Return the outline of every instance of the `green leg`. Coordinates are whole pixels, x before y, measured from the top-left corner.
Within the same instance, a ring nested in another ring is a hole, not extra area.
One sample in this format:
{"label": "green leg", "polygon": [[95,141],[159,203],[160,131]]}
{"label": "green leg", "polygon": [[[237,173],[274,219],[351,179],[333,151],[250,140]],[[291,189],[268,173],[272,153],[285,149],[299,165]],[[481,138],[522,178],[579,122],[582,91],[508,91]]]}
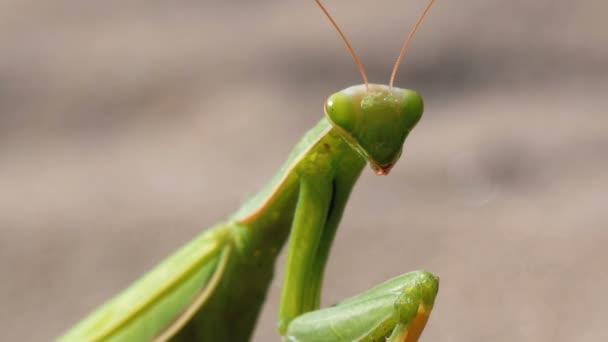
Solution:
{"label": "green leg", "polygon": [[285,335],[288,341],[307,342],[325,341],[330,342],[370,342],[375,341],[406,342],[416,342],[422,332],[431,312],[438,291],[439,279],[427,271],[414,271],[392,279],[358,295],[331,307],[306,313],[298,317],[291,322]]}
{"label": "green leg", "polygon": [[319,309],[320,305],[324,271],[326,266],[332,244],[346,204],[354,184],[358,177],[358,173],[349,175],[340,175],[333,180],[332,185],[332,200],[330,204],[326,222],[323,231],[312,269],[311,279],[307,288],[307,302],[313,304],[305,312]]}
{"label": "green leg", "polygon": [[319,288],[320,277],[313,277],[316,256],[323,233],[332,196],[331,178],[320,175],[311,176],[303,175],[300,180],[299,195],[290,236],[285,278],[279,313],[279,330],[282,335],[286,332],[289,322],[296,317],[305,312],[311,310],[315,307],[314,299],[309,295],[308,287]]}

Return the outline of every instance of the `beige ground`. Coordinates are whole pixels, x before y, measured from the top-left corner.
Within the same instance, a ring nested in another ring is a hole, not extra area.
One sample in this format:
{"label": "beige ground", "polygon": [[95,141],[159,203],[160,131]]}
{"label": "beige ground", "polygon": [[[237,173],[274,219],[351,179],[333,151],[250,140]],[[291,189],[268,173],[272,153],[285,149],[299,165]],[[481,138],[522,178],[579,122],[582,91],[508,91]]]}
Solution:
{"label": "beige ground", "polygon": [[[312,1],[138,1],[0,0],[0,341],[48,341],[206,227],[224,218],[273,174],[298,138],[321,116],[321,104],[329,93],[361,81],[348,54]],[[423,341],[564,341],[595,342],[608,340],[608,171],[608,44],[607,3],[602,1],[440,1],[417,38],[399,76],[399,85],[419,90],[426,97],[426,115],[409,140],[404,157],[389,178],[366,172],[355,190],[334,247],[327,274],[324,301],[327,305],[400,273],[425,267],[442,278],[440,296]],[[328,3],[357,47],[373,81],[385,83],[403,38],[425,1],[335,1]],[[276,281],[254,340],[275,342],[275,316],[281,282]],[[279,264],[277,279],[284,273]]]}

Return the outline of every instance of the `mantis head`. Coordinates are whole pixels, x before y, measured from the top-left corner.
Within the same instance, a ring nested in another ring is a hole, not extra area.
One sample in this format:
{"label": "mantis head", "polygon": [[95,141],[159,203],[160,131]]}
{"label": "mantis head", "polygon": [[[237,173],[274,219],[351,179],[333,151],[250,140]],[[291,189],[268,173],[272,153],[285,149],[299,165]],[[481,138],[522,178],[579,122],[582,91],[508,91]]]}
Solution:
{"label": "mantis head", "polygon": [[325,104],[325,114],[334,127],[340,131],[356,150],[360,152],[369,162],[371,166],[378,175],[387,175],[401,155],[404,142],[409,133],[421,118],[423,111],[423,98],[415,92],[410,90],[391,87],[384,85],[370,84],[368,85],[359,85],[347,88],[330,96]]}
{"label": "mantis head", "polygon": [[365,84],[347,88],[329,97],[325,105],[325,113],[328,119],[367,160],[378,175],[387,175],[401,155],[404,142],[409,133],[421,118],[423,111],[423,101],[420,95],[410,90],[393,87],[394,81],[400,64],[416,32],[436,0],[431,0],[406,40],[395,63],[390,79],[389,85],[369,84],[367,76],[360,61],[346,37],[337,24],[319,0],[315,0],[342,38],[358,67]]}

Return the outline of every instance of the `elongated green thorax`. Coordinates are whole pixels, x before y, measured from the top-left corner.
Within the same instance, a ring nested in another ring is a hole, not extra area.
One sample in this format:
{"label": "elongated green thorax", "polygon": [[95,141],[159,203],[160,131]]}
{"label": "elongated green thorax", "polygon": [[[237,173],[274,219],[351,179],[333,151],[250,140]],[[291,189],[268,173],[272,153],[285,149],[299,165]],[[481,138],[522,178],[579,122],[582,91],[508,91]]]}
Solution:
{"label": "elongated green thorax", "polygon": [[422,97],[412,90],[403,89],[376,84],[369,84],[368,88],[364,85],[359,85],[347,88],[330,96],[325,105],[325,114],[331,123],[342,132],[355,149],[369,161],[371,166],[378,175],[387,175],[401,155],[403,144],[409,133],[421,118],[423,111],[423,102]]}

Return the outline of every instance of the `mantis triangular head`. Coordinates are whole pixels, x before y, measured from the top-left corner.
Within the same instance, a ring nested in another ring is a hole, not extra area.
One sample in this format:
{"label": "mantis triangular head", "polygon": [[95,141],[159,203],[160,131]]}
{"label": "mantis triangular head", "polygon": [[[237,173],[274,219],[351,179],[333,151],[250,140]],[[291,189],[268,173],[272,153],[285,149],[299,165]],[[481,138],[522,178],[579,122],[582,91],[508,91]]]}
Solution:
{"label": "mantis triangular head", "polygon": [[407,89],[394,88],[384,85],[369,84],[354,86],[343,90],[329,97],[325,105],[325,114],[332,124],[342,133],[355,149],[365,157],[378,175],[386,175],[391,169],[400,157],[405,139],[421,117],[423,112],[423,98],[415,92]]}
{"label": "mantis triangular head", "polygon": [[356,150],[364,156],[378,175],[387,175],[401,155],[404,142],[409,133],[421,118],[423,111],[423,101],[421,96],[414,91],[392,87],[400,64],[416,32],[436,0],[431,0],[411,32],[402,48],[394,66],[390,79],[389,85],[369,84],[368,78],[362,65],[354,50],[344,34],[320,1],[315,0],[339,33],[356,63],[363,78],[364,84],[347,88],[329,97],[325,104],[325,113],[330,122],[340,131]]}

